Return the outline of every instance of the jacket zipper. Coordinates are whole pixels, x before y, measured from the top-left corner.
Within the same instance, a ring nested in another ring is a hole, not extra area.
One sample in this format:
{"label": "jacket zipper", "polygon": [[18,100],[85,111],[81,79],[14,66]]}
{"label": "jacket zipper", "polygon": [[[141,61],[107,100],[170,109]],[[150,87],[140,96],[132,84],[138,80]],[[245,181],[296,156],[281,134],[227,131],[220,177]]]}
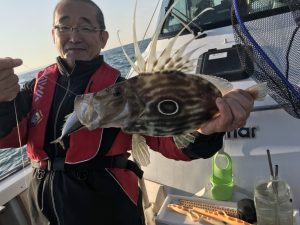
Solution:
{"label": "jacket zipper", "polygon": [[54,195],[53,188],[53,184],[55,173],[56,172],[50,172],[49,177],[50,175],[50,191],[52,204],[54,213],[57,220],[57,225],[60,225],[61,223],[59,219],[59,218],[55,205]]}
{"label": "jacket zipper", "polygon": [[[55,174],[55,172],[50,172],[50,191],[52,204],[54,213],[57,220],[58,225],[60,225],[61,224],[59,219],[57,211],[55,205],[54,195],[53,188],[53,182]],[[56,131],[58,116],[60,112],[62,105],[65,99],[69,92],[70,83],[70,79],[69,78],[67,86],[66,91],[62,100],[59,106],[55,117],[54,128],[54,135],[55,139],[57,137],[57,133]],[[57,150],[57,145],[55,145],[55,155],[57,155],[58,149]]]}

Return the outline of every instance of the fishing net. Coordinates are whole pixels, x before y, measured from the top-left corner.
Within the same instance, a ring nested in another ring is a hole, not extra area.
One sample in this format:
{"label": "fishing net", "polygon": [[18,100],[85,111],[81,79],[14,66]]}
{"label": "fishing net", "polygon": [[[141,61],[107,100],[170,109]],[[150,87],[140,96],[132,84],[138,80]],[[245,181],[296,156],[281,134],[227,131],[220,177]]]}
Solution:
{"label": "fishing net", "polygon": [[237,43],[244,45],[248,54],[254,62],[254,67],[248,68],[248,72],[252,74],[252,78],[257,82],[267,82],[269,95],[287,112],[295,118],[300,118],[300,54],[300,34],[299,30],[300,22],[300,0],[253,0],[247,1],[253,4],[246,4],[244,0],[233,0],[232,21],[235,38]]}

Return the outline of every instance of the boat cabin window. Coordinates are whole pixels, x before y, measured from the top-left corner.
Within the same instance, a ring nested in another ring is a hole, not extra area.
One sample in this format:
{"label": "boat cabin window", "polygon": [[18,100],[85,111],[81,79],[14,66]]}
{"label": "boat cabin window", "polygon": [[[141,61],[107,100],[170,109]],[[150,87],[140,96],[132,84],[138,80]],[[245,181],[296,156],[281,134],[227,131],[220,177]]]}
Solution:
{"label": "boat cabin window", "polygon": [[[183,24],[187,24],[190,22],[189,28],[182,34],[192,33],[190,32],[196,33],[200,31],[231,25],[231,16],[232,0],[182,0],[177,3],[170,14],[167,16],[160,34],[160,38],[168,37],[176,35],[183,27]],[[284,12],[286,12],[288,8],[284,0],[242,0],[239,8],[240,14],[244,17],[245,21],[252,20]],[[169,0],[164,9],[164,14],[173,4],[175,0]]]}

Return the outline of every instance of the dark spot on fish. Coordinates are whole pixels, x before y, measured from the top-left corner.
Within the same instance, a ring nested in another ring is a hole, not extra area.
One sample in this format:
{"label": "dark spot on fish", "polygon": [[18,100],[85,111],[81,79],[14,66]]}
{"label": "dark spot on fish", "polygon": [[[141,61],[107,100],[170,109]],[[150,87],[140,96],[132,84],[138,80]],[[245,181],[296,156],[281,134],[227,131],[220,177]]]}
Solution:
{"label": "dark spot on fish", "polygon": [[169,99],[165,99],[167,100],[163,100],[158,103],[157,108],[160,113],[164,115],[176,115],[174,114],[178,113],[179,109],[179,105],[176,101]]}

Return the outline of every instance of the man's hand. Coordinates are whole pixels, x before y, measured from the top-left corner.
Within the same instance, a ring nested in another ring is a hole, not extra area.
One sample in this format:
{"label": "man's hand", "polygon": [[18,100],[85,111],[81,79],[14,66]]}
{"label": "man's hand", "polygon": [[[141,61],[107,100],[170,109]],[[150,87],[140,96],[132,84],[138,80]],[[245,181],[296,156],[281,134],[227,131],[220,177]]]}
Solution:
{"label": "man's hand", "polygon": [[243,127],[246,123],[254,104],[254,100],[250,93],[244,90],[236,89],[224,95],[222,98],[217,98],[216,102],[219,112],[213,119],[203,124],[197,131],[201,133],[207,135],[218,132],[224,132],[231,131],[237,128]]}
{"label": "man's hand", "polygon": [[13,100],[17,95],[20,90],[20,87],[18,83],[18,76],[14,74],[14,67],[20,66],[22,64],[22,60],[18,59],[6,58],[0,58],[0,102],[4,102]]}

